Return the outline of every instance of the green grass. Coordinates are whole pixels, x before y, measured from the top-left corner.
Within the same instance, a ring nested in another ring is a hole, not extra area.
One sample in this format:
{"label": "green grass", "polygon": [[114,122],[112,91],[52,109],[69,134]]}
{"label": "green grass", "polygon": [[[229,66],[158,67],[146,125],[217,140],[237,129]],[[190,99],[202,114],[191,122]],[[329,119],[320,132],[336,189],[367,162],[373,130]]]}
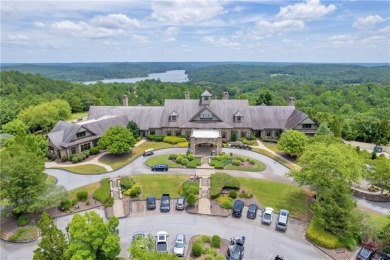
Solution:
{"label": "green grass", "polygon": [[23,242],[30,241],[38,237],[38,230],[36,225],[29,225],[31,226],[27,226],[18,228],[16,232],[8,238],[9,241],[18,242]]}
{"label": "green grass", "polygon": [[169,160],[169,156],[168,154],[166,155],[152,156],[146,161],[146,165],[150,167],[157,164],[167,164],[169,167],[174,168],[185,168],[185,166],[177,163],[171,160]]}
{"label": "green grass", "polygon": [[[265,169],[265,165],[261,162],[257,160],[250,158],[251,159],[255,161],[255,163],[256,167],[253,168],[249,167],[251,168],[240,166],[236,166],[230,163],[226,165],[224,169],[233,170],[238,170],[247,171],[256,172],[263,171]],[[240,156],[246,159],[250,157]]]}
{"label": "green grass", "polygon": [[92,194],[100,187],[100,183],[99,182],[95,182],[85,186],[83,186],[79,188],[74,189],[68,192],[71,200],[76,199],[78,198],[76,196],[77,192],[84,190],[88,192],[90,194]]}
{"label": "green grass", "polygon": [[126,165],[131,162],[139,156],[142,155],[144,150],[152,148],[156,150],[166,148],[171,148],[175,146],[167,143],[159,142],[146,142],[136,147],[134,147],[130,153],[118,156],[109,154],[105,155],[99,159],[99,162],[110,166],[115,170],[120,168]]}
{"label": "green grass", "polygon": [[110,197],[110,187],[109,180],[110,179],[106,178],[101,181],[101,185],[93,194],[93,198],[103,203],[105,203]]}
{"label": "green grass", "polygon": [[210,197],[213,199],[218,198],[221,192],[224,187],[237,189],[240,188],[240,184],[238,180],[230,175],[225,173],[216,173],[211,175],[210,180]]}
{"label": "green grass", "polygon": [[277,144],[276,143],[262,142],[267,148],[279,154],[283,153],[283,151],[282,151],[277,148]]}
{"label": "green grass", "polygon": [[46,177],[47,175],[46,182],[48,184],[55,184],[57,180],[56,178],[52,176],[45,173]]}
{"label": "green grass", "polygon": [[253,148],[252,151],[262,154],[271,158],[277,161],[282,164],[288,168],[292,170],[299,171],[300,169],[291,163],[286,160],[283,159],[278,157],[266,150],[257,148]]}
{"label": "green grass", "polygon": [[78,113],[72,113],[72,114],[69,120],[76,120],[81,117],[86,117],[88,116],[88,112],[80,112]]}
{"label": "green grass", "polygon": [[92,164],[84,164],[86,165],[82,165],[67,167],[60,167],[60,169],[63,169],[74,173],[83,174],[96,174],[107,173],[107,171],[104,167]]}
{"label": "green grass", "polygon": [[259,201],[262,207],[272,207],[277,212],[281,209],[285,209],[289,210],[291,215],[300,218],[307,218],[308,210],[306,203],[307,194],[303,189],[295,186],[282,183],[265,180],[256,179],[248,178],[243,178],[239,177],[241,178],[237,178],[241,185],[243,187],[251,192]]}
{"label": "green grass", "polygon": [[169,175],[161,174],[159,175],[137,175],[133,176],[134,180],[139,183],[142,189],[142,199],[146,199],[147,196],[152,195],[160,199],[163,193],[170,193],[171,198],[175,198],[179,197],[179,187],[182,183],[188,179],[188,176],[184,175]]}
{"label": "green grass", "polygon": [[382,228],[388,224],[389,224],[390,220],[389,218],[388,218],[384,215],[374,212],[368,212],[366,211],[364,212],[368,218],[368,222],[369,220],[373,226],[378,230],[382,229]]}

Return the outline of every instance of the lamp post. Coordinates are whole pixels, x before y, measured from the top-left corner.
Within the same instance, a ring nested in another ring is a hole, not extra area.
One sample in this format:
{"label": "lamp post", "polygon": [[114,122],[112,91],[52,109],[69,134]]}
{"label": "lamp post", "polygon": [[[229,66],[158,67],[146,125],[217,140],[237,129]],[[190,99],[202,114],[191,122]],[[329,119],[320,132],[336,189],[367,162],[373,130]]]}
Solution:
{"label": "lamp post", "polygon": [[69,226],[66,226],[65,229],[67,233],[67,238],[69,243]]}

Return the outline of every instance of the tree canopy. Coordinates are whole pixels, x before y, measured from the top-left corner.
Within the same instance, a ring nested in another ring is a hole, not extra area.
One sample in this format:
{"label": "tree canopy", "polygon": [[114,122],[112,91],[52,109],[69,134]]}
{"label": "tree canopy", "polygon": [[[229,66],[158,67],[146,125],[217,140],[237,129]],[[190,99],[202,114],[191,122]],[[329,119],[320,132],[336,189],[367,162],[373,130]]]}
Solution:
{"label": "tree canopy", "polygon": [[308,137],[303,133],[296,130],[286,130],[288,131],[282,133],[278,141],[277,145],[278,149],[282,150],[291,155],[292,156],[299,156],[304,152],[305,148],[306,145],[308,141]]}
{"label": "tree canopy", "polygon": [[38,226],[41,232],[41,240],[38,244],[38,249],[34,250],[34,254],[33,259],[36,260],[51,260],[55,259],[60,260],[65,260],[64,253],[67,247],[67,242],[65,238],[65,234],[60,230],[59,230],[54,222],[50,216],[45,212],[43,212],[41,217],[38,223]]}
{"label": "tree canopy", "polygon": [[115,127],[110,127],[102,136],[98,143],[98,146],[102,149],[107,149],[110,154],[118,155],[126,153],[128,153],[132,147],[134,147],[136,141],[132,134],[130,130],[121,126],[113,126]]}
{"label": "tree canopy", "polygon": [[91,212],[86,212],[83,216],[79,214],[74,215],[69,225],[69,245],[65,252],[66,259],[116,259],[120,252],[120,241],[118,228],[119,222],[117,218],[113,217],[108,222],[104,222],[103,218],[93,211]]}
{"label": "tree canopy", "polygon": [[370,164],[368,169],[364,177],[372,183],[380,187],[381,187],[381,195],[382,193],[383,195],[384,189],[390,190],[390,159],[384,157],[380,157],[367,163]]}
{"label": "tree canopy", "polygon": [[137,139],[139,136],[139,131],[140,131],[139,127],[136,122],[132,121],[129,121],[128,125],[127,126],[127,127],[131,132],[132,133],[134,138]]}

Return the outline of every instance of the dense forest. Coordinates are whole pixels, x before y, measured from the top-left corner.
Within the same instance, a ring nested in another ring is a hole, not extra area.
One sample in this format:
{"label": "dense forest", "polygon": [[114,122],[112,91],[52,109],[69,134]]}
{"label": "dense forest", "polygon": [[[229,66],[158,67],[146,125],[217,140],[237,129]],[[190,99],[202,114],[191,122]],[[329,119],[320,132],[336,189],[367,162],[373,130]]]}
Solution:
{"label": "dense forest", "polygon": [[[190,81],[186,83],[174,83],[151,80],[134,83],[98,83],[89,85],[66,81],[50,79],[39,75],[27,74],[14,71],[1,71],[0,108],[0,124],[3,125],[15,119],[26,118],[26,113],[22,111],[45,102],[61,99],[68,102],[72,112],[78,112],[87,111],[91,105],[120,105],[122,96],[126,93],[129,97],[129,105],[151,105],[156,106],[163,105],[165,99],[175,99],[184,98],[183,92],[189,91],[192,98],[197,98],[204,90],[208,90],[217,98],[221,98],[223,92],[228,91],[231,98],[242,99],[248,99],[251,105],[259,105],[263,103],[270,105],[286,105],[289,96],[296,97],[296,107],[308,114],[319,123],[327,123],[334,133],[350,140],[356,140],[370,142],[378,142],[378,136],[387,136],[381,143],[388,142],[390,131],[390,66],[367,67],[354,65],[312,65],[304,64],[280,66],[275,66],[235,64],[213,64],[205,68],[206,63],[200,63],[192,65],[186,63]],[[168,69],[163,66],[161,71]],[[151,68],[159,64],[155,63]]]}

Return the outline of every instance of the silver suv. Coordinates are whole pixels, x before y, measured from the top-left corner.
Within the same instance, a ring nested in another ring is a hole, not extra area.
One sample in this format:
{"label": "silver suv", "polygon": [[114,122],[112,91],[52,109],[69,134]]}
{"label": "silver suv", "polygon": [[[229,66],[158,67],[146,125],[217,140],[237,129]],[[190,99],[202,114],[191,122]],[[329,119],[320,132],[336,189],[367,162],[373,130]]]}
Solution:
{"label": "silver suv", "polygon": [[186,241],[185,235],[180,233],[178,234],[177,234],[175,242],[173,251],[175,255],[182,257],[184,257],[185,253]]}
{"label": "silver suv", "polygon": [[278,221],[276,227],[278,229],[284,231],[287,229],[288,218],[289,216],[289,211],[284,209],[281,209],[279,214]]}

